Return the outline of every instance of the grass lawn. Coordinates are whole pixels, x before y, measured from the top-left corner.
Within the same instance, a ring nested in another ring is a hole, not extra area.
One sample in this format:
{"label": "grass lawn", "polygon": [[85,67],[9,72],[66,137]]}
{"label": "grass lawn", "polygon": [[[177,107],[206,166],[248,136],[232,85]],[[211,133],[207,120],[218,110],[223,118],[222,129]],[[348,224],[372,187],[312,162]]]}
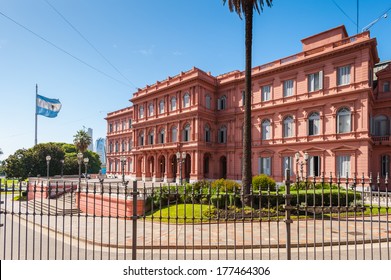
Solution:
{"label": "grass lawn", "polygon": [[203,214],[205,210],[209,209],[209,205],[195,204],[180,204],[176,205],[173,205],[169,207],[166,207],[161,210],[158,210],[152,214],[148,215],[146,218],[149,220],[166,222],[173,223],[177,222],[181,224],[186,223],[197,223],[204,222],[208,221],[208,217]]}
{"label": "grass lawn", "polygon": [[[158,210],[146,217],[147,220],[164,222],[173,224],[174,223],[182,224],[187,223],[206,223],[210,221],[217,222],[216,217],[209,217],[204,213],[209,209],[210,205],[194,204],[178,204],[163,208],[162,210]],[[352,212],[341,211],[340,213],[333,213],[331,218],[346,218],[346,214],[349,217],[362,217],[363,215],[369,217],[379,215],[379,209],[380,211],[380,215],[385,215],[387,211],[385,207],[378,208],[373,206],[372,211],[367,204],[364,212],[358,210],[356,213]],[[293,220],[314,219],[314,214],[309,212],[307,216],[302,214],[298,215],[292,213],[291,217]],[[261,219],[266,221],[269,220],[275,221],[284,219],[284,215],[278,215],[280,216],[266,217],[262,217]],[[253,221],[259,221],[260,218],[255,214],[256,209],[254,209]],[[324,213],[322,218],[326,220],[330,218],[330,213]],[[315,215],[315,219],[321,219],[323,214],[319,213]],[[225,221],[224,217],[220,217],[219,223]],[[391,215],[391,208],[389,208],[387,213]],[[237,218],[236,221],[242,221],[242,218]],[[237,211],[241,212],[241,208],[237,208]],[[234,221],[230,217],[228,221]],[[248,217],[244,220],[250,220]]]}

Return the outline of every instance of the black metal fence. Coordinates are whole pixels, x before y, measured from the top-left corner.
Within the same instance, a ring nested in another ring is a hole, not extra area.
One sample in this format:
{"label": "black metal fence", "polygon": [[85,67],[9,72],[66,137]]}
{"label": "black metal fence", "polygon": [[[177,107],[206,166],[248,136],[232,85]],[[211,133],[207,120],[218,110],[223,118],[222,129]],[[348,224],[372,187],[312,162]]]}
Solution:
{"label": "black metal fence", "polygon": [[1,259],[123,259],[271,259],[390,259],[390,206],[389,184],[387,178],[330,178],[306,178],[291,182],[289,176],[282,186],[264,185],[254,186],[246,195],[238,185],[231,183],[218,184],[207,182],[199,182],[182,186],[170,184],[113,181],[107,180],[38,180],[30,179],[29,183],[4,184],[0,194],[1,202],[0,229]]}

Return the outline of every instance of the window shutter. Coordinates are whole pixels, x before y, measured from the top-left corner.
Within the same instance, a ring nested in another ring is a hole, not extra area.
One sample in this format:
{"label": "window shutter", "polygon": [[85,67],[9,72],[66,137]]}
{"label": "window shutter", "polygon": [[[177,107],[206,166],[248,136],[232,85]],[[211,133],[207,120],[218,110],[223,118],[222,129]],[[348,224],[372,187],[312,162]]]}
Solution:
{"label": "window shutter", "polygon": [[323,71],[320,71],[319,74],[319,89],[323,89]]}

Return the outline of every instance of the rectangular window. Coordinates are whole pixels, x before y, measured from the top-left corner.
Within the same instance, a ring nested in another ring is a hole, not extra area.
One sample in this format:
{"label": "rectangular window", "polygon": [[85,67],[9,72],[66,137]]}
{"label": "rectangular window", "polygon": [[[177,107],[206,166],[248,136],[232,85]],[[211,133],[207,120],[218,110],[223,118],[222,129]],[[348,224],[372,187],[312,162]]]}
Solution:
{"label": "rectangular window", "polygon": [[113,132],[113,126],[110,122],[109,127],[109,131],[110,133]]}
{"label": "rectangular window", "polygon": [[338,67],[337,70],[337,84],[338,86],[350,84],[351,77],[350,74],[351,70],[351,66],[349,64],[348,66]]}
{"label": "rectangular window", "polygon": [[269,85],[265,86],[262,86],[261,91],[261,100],[264,101],[269,101],[271,98],[271,86]]}
{"label": "rectangular window", "polygon": [[338,156],[337,159],[337,176],[339,175],[342,177],[350,176],[350,156],[343,155],[345,156]]}
{"label": "rectangular window", "polygon": [[320,166],[321,167],[320,157],[318,156],[309,156],[308,163],[308,171],[310,176],[312,177],[316,177],[320,176],[321,172]]}
{"label": "rectangular window", "polygon": [[309,122],[309,136],[318,135],[319,135],[320,130],[319,127],[319,119],[317,119],[313,118],[312,120],[310,117]]}
{"label": "rectangular window", "polygon": [[390,92],[390,82],[386,81],[388,82],[384,82],[383,87],[383,92]]}
{"label": "rectangular window", "polygon": [[388,173],[388,176],[390,176],[389,172],[390,168],[390,156],[386,155],[382,155],[384,156],[381,156],[381,173],[382,177],[385,177]]}
{"label": "rectangular window", "polygon": [[311,74],[308,75],[308,92],[313,92],[319,90],[323,88],[323,71],[321,71]]}
{"label": "rectangular window", "polygon": [[292,80],[287,80],[283,82],[283,97],[286,97],[293,96],[294,90],[294,81]]}
{"label": "rectangular window", "polygon": [[259,165],[258,172],[260,174],[265,174],[269,176],[271,175],[271,157],[260,157],[258,160],[258,167]]}
{"label": "rectangular window", "polygon": [[133,128],[132,127],[132,119],[129,119],[129,129]]}

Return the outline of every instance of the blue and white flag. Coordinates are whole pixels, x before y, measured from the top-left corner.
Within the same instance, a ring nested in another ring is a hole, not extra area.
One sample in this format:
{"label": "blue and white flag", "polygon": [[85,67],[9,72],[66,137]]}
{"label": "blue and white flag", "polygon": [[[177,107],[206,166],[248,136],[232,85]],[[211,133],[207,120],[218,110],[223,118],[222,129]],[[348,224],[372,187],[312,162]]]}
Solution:
{"label": "blue and white flag", "polygon": [[62,106],[61,102],[57,99],[51,99],[37,94],[36,107],[36,114],[38,115],[42,115],[51,118],[55,118],[60,110]]}

